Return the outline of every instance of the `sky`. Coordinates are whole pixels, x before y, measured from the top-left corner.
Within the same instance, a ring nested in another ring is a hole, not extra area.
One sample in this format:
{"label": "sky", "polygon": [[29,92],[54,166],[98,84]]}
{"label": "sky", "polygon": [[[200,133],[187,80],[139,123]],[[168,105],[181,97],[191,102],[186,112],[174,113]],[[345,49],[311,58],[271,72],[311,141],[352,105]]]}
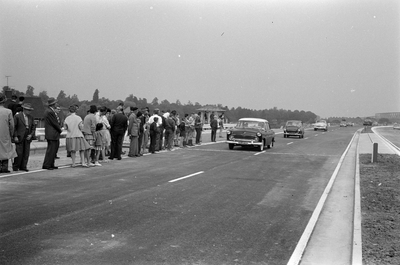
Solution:
{"label": "sky", "polygon": [[139,98],[146,98],[149,103],[156,97],[161,101],[165,99],[172,103],[178,100],[182,103],[221,104],[229,108],[268,109],[275,107],[279,109],[311,111],[322,117],[364,117],[383,112],[400,112],[400,0],[188,0],[0,0],[0,77],[1,87],[8,85],[13,88],[25,92],[28,85],[34,86],[35,95],[44,90],[52,97],[57,97],[61,89],[68,95],[76,94],[80,100],[92,100],[95,89],[100,90],[100,96],[114,100],[123,100],[131,94]]}

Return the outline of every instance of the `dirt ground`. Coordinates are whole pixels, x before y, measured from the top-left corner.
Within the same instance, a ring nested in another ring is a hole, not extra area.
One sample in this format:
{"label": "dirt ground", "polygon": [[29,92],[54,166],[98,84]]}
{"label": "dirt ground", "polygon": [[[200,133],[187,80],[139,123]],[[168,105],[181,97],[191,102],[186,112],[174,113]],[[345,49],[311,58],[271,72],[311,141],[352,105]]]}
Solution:
{"label": "dirt ground", "polygon": [[396,265],[400,264],[400,157],[396,155],[378,155],[378,163],[371,163],[371,155],[360,154],[360,180],[361,196],[362,218],[362,252],[364,265],[383,265],[387,264]]}

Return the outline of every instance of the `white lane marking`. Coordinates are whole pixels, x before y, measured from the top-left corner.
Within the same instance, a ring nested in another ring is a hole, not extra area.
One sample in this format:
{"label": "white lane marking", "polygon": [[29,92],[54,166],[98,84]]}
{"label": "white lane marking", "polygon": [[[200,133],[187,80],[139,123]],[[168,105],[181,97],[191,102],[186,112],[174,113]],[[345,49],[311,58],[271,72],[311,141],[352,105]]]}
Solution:
{"label": "white lane marking", "polygon": [[332,175],[317,205],[313,212],[313,213],[299,241],[288,262],[287,265],[296,265],[300,264],[301,259],[304,253],[306,247],[312,234],[317,222],[325,202],[329,194],[340,169],[347,153],[358,133],[356,132],[350,142],[346,149],[342,155]]}
{"label": "white lane marking", "polygon": [[310,138],[308,137],[304,138],[305,140]]}
{"label": "white lane marking", "polygon": [[315,136],[318,136],[318,134],[315,134]]}
{"label": "white lane marking", "polygon": [[200,171],[200,172],[195,173],[179,178],[172,180],[168,181],[172,183],[173,182],[174,182],[184,179],[197,175],[204,173],[204,171]]}
{"label": "white lane marking", "polygon": [[259,152],[254,154],[254,155],[258,155],[266,152],[267,151],[263,151]]}
{"label": "white lane marking", "polygon": [[293,144],[293,142],[289,142],[289,143],[286,144],[288,145]]}

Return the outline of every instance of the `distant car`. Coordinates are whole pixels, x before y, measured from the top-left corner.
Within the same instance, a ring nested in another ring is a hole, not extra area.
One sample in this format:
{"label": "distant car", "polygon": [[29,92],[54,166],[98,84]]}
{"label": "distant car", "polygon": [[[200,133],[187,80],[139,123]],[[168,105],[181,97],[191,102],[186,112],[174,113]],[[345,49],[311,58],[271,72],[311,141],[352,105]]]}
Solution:
{"label": "distant car", "polygon": [[400,124],[396,123],[393,125],[393,129],[397,129],[400,130]]}
{"label": "distant car", "polygon": [[368,119],[365,119],[363,123],[364,126],[372,126],[373,123],[372,120]]}
{"label": "distant car", "polygon": [[321,130],[328,131],[328,125],[326,120],[321,120],[317,121],[314,125],[314,131]]}
{"label": "distant car", "polygon": [[255,118],[241,118],[235,126],[227,131],[227,141],[230,151],[236,146],[250,146],[257,147],[260,151],[264,150],[264,147],[271,148],[274,143],[275,132],[271,129],[269,124],[267,120],[263,119]]}
{"label": "distant car", "polygon": [[290,120],[286,122],[286,124],[283,129],[284,134],[284,138],[286,138],[290,136],[297,136],[300,138],[304,138],[304,127],[302,121],[298,120]]}
{"label": "distant car", "polygon": [[341,122],[343,123],[340,123],[340,127],[347,127],[347,124],[345,122]]}

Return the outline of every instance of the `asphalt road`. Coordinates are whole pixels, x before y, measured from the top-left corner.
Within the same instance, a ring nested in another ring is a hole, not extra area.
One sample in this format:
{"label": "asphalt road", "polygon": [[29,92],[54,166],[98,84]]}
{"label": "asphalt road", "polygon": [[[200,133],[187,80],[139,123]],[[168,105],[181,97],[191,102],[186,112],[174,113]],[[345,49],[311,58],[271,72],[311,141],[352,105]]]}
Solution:
{"label": "asphalt road", "polygon": [[387,126],[389,127],[382,127],[376,128],[377,132],[383,136],[391,142],[398,147],[400,147],[400,130],[394,130],[392,126]]}
{"label": "asphalt road", "polygon": [[305,139],[285,138],[278,133],[274,147],[260,152],[250,148],[237,147],[230,151],[226,143],[210,143],[190,148],[109,162],[102,167],[86,168],[67,168],[50,171],[31,172],[0,179],[0,264],[202,264],[286,264],[341,156],[358,127],[343,128],[335,127],[326,132],[306,131]]}

